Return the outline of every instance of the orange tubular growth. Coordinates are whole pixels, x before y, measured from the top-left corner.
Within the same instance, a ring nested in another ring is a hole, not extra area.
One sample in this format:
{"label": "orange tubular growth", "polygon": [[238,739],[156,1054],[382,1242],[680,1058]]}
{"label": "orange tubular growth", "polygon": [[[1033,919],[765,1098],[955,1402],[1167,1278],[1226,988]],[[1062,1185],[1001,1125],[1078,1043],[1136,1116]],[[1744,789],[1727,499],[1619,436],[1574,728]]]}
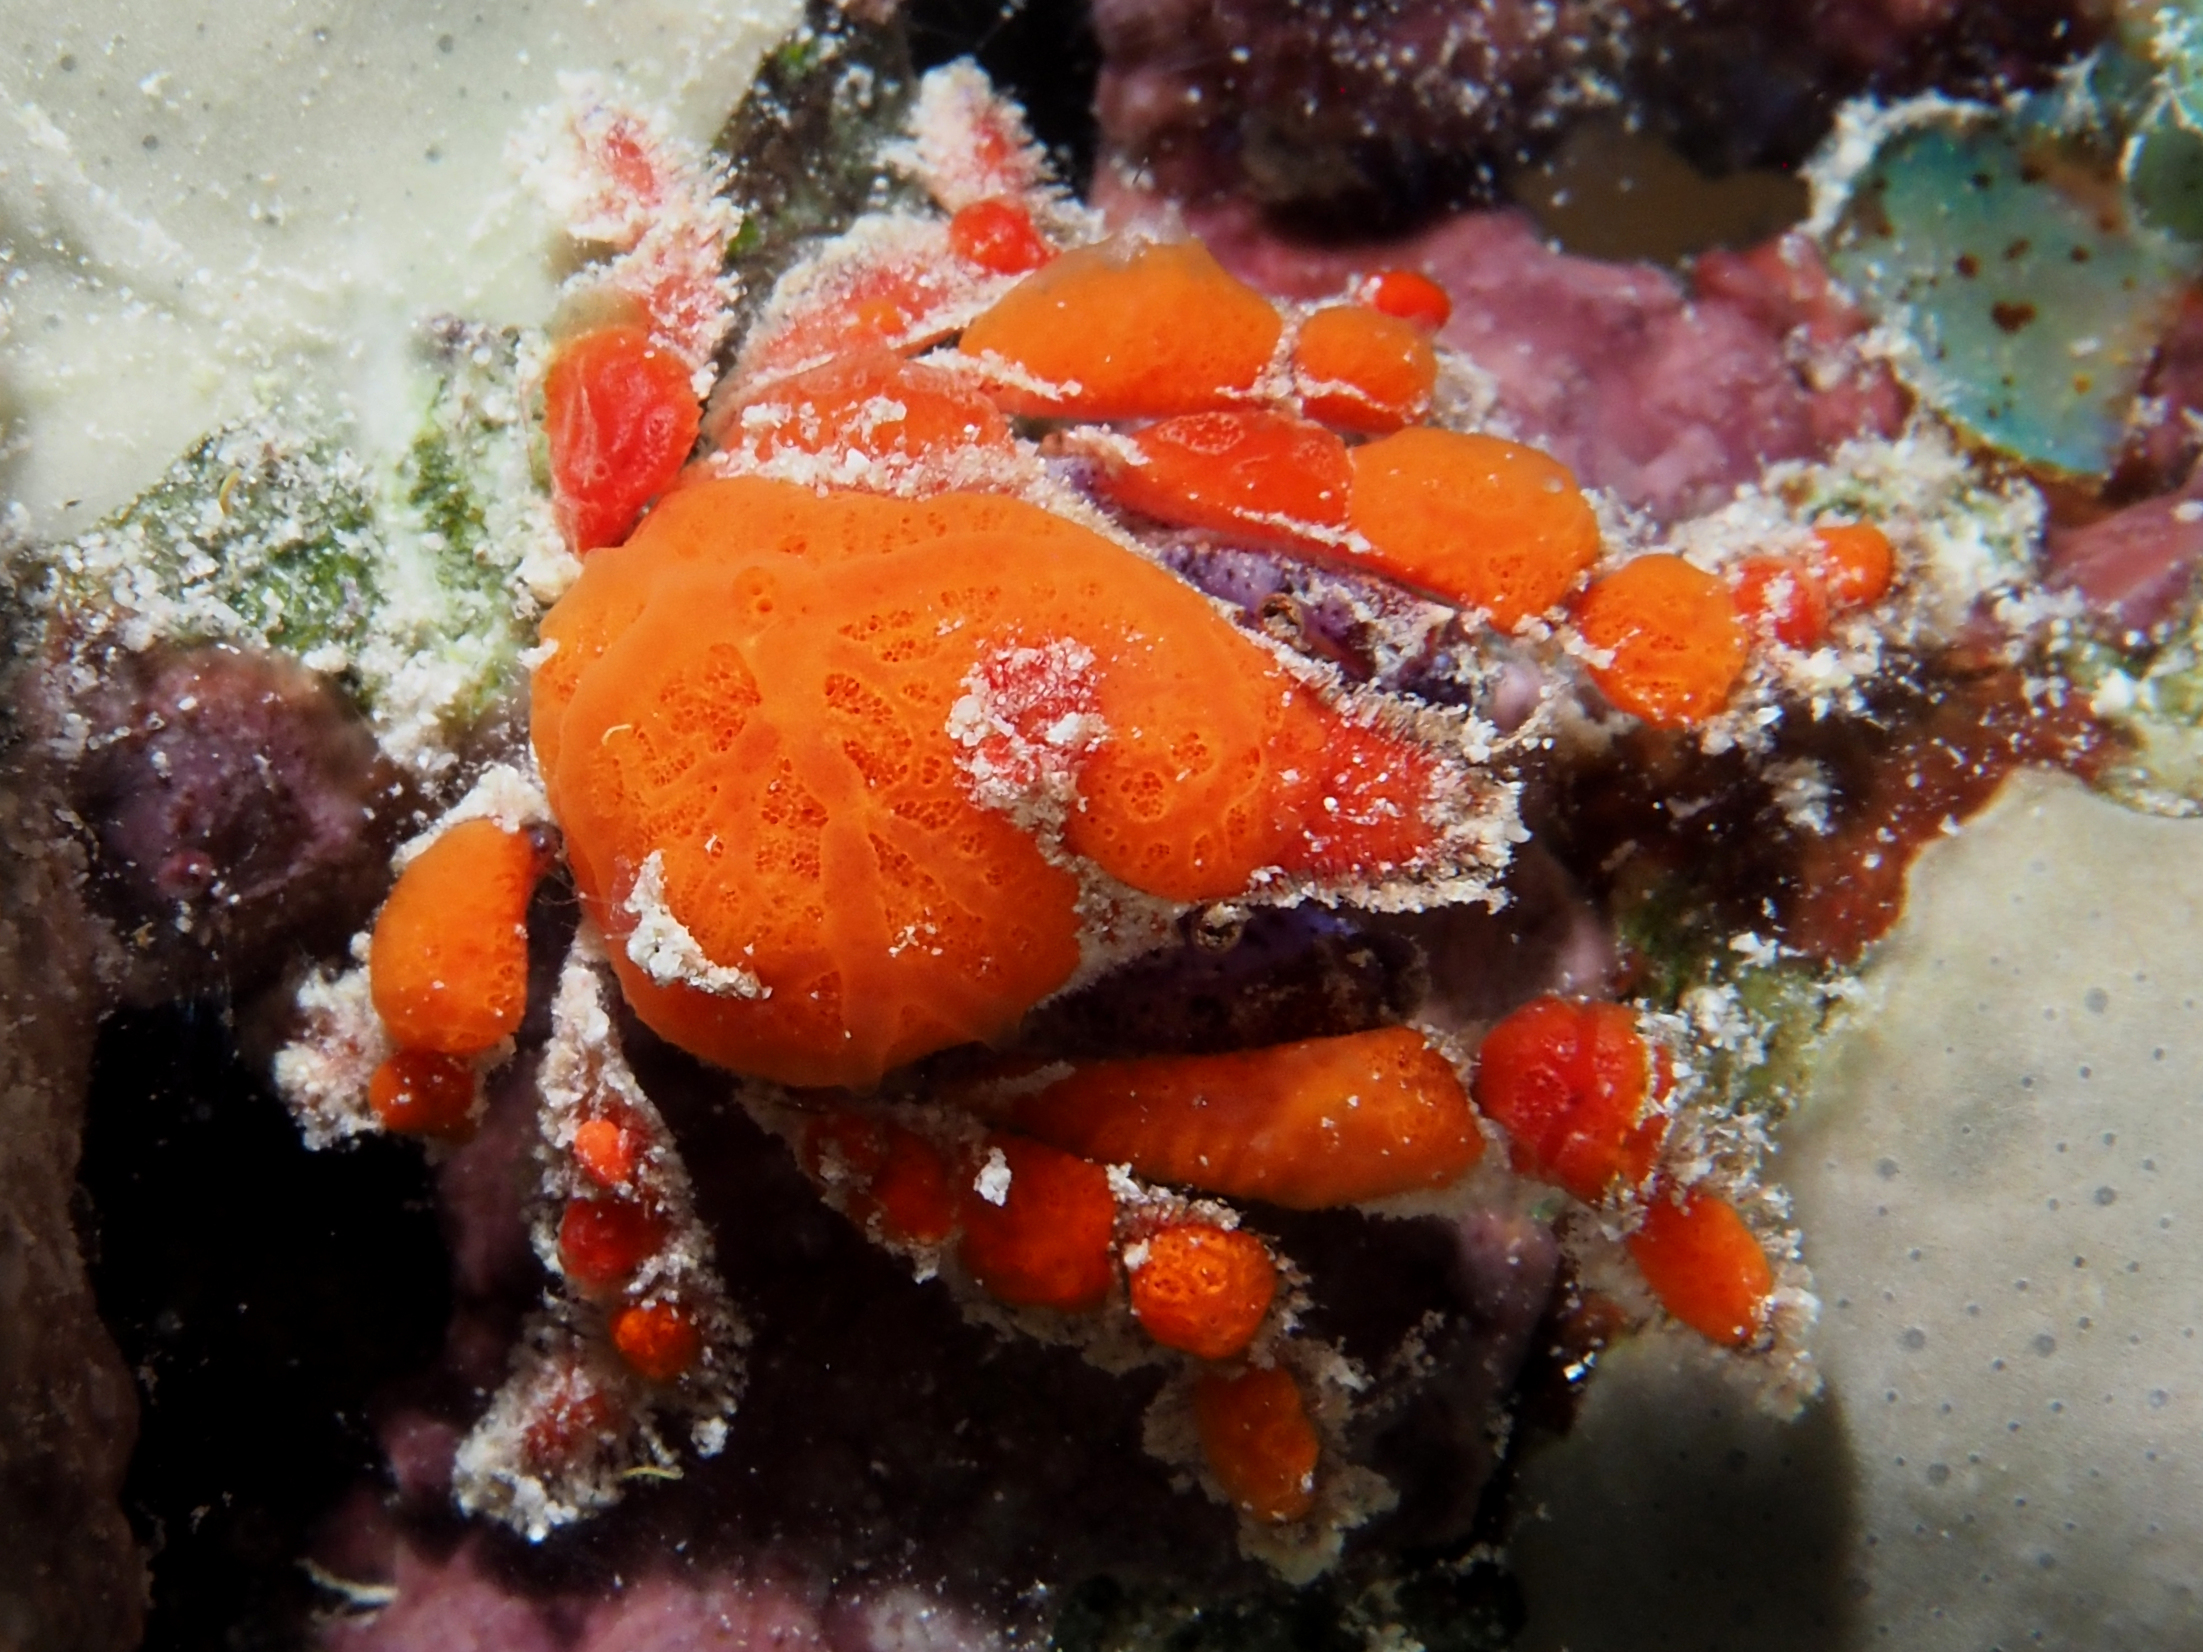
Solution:
{"label": "orange tubular growth", "polygon": [[1371,547],[1364,561],[1379,571],[1458,606],[1482,608],[1498,628],[1512,630],[1566,598],[1598,555],[1599,531],[1595,517],[1566,467],[1536,450],[1496,438],[1416,427],[1354,449],[1350,520]]}
{"label": "orange tubular growth", "polygon": [[1627,1239],[1628,1248],[1663,1307],[1677,1319],[1716,1343],[1740,1347],[1756,1339],[1765,1325],[1773,1283],[1772,1269],[1760,1242],[1732,1205],[1715,1195],[1689,1190],[1678,1197],[1662,1186],[1648,1200],[1642,1225]]}
{"label": "orange tubular growth", "polygon": [[1103,419],[1157,417],[1226,407],[1251,397],[1282,332],[1281,320],[1267,299],[1225,271],[1199,242],[1132,244],[1109,242],[1065,252],[1034,273],[965,329],[959,347],[966,355],[998,357],[1015,375],[994,393],[999,404],[1012,413],[1080,416]]}
{"label": "orange tubular growth", "polygon": [[1281,1368],[1257,1368],[1232,1376],[1206,1371],[1195,1382],[1192,1399],[1197,1432],[1210,1470],[1234,1504],[1244,1514],[1265,1524],[1284,1524],[1308,1515],[1314,1504],[1314,1480],[1321,1445],[1294,1377]]}
{"label": "orange tubular growth", "polygon": [[1673,555],[1658,553],[1638,557],[1590,588],[1577,604],[1576,621],[1584,642],[1613,656],[1610,665],[1590,667],[1592,678],[1615,706],[1659,728],[1684,728],[1703,721],[1722,710],[1745,663],[1748,650],[1745,629],[1724,582]]}
{"label": "orange tubular growth", "polygon": [[455,824],[416,856],[399,877],[375,922],[369,964],[373,1003],[394,1042],[409,1050],[469,1056],[489,1049],[517,1031],[525,1009],[527,981],[526,909],[546,858],[540,845],[529,833],[508,831],[487,819],[475,819]]}
{"label": "orange tubular growth", "polygon": [[1042,266],[1054,256],[1053,250],[1037,231],[1027,210],[1012,200],[997,197],[976,201],[957,210],[948,222],[948,236],[951,247],[965,262],[998,275],[1025,274]]}
{"label": "orange tubular growth", "polygon": [[[1423,749],[1349,723],[1299,685],[1187,585],[1075,524],[1001,495],[949,494],[917,502],[740,479],[690,485],[669,496],[628,544],[595,556],[543,626],[556,649],[533,677],[532,734],[582,897],[605,930],[628,1003],[660,1035],[719,1065],[801,1086],[869,1085],[890,1067],[954,1043],[995,1038],[1070,975],[1078,959],[1075,880],[1045,858],[1030,823],[978,800],[959,765],[984,752],[1009,785],[1044,762],[1073,765],[1080,802],[1063,820],[1064,843],[1128,884],[1171,900],[1212,900],[1243,892],[1258,871],[1407,868],[1437,840],[1425,812],[1440,771]],[[754,973],[748,994],[655,980],[626,955],[639,868],[659,856],[665,906],[714,965]],[[949,732],[977,681],[1022,731],[1022,742]],[[1050,747],[1044,735],[1072,712],[1097,719],[1106,736],[1087,747]]]}
{"label": "orange tubular growth", "polygon": [[1130,1275],[1130,1306],[1147,1334],[1157,1342],[1211,1360],[1223,1360],[1243,1352],[1266,1316],[1277,1289],[1277,1268],[1265,1244],[1252,1233],[1200,1223],[1180,1223],[1161,1229],[1148,1240],[1145,1260]]}
{"label": "orange tubular growth", "polygon": [[1554,1182],[1585,1202],[1600,1202],[1619,1184],[1636,1187],[1648,1177],[1669,1121],[1646,1107],[1665,1089],[1664,1068],[1637,1031],[1635,1014],[1623,1005],[1573,1002],[1547,996],[1520,1007],[1488,1032],[1479,1051],[1473,1089],[1479,1109],[1509,1132],[1516,1169]]}
{"label": "orange tubular growth", "polygon": [[[988,1137],[989,1158],[960,1197],[963,1234],[958,1257],[981,1286],[1002,1302],[1082,1313],[1101,1306],[1115,1275],[1111,1248],[1116,1207],[1107,1173],[1099,1166],[1033,1141],[1002,1135]],[[1008,1186],[1000,1186],[992,1155],[1000,1152]]]}
{"label": "orange tubular growth", "polygon": [[550,451],[555,513],[570,543],[581,553],[622,541],[645,505],[672,485],[696,440],[701,416],[687,368],[669,352],[657,348],[641,327],[608,327],[585,333],[558,347],[544,381],[546,436]]}
{"label": "orange tubular growth", "polygon": [[1477,1160],[1483,1141],[1457,1074],[1439,1053],[1409,1029],[1394,1028],[1225,1055],[1164,1057],[1094,1064],[1017,1103],[1012,1115],[1018,1129],[1090,1159],[1127,1165],[1151,1179],[1301,1209],[1322,1208],[1448,1185]]}
{"label": "orange tubular growth", "polygon": [[1393,432],[1429,413],[1436,377],[1436,356],[1427,331],[1413,323],[1361,305],[1339,305],[1317,311],[1304,322],[1295,340],[1293,356],[1296,386],[1308,417],[1351,431],[1378,434]]}
{"label": "orange tubular growth", "polygon": [[466,1058],[419,1050],[401,1050],[375,1068],[369,1087],[370,1106],[385,1129],[397,1133],[439,1138],[462,1138],[472,1134],[477,1077],[473,1063]]}
{"label": "orange tubular growth", "polygon": [[1345,443],[1320,425],[1262,409],[1188,414],[1149,426],[1128,438],[1141,463],[1105,462],[1095,478],[1100,491],[1116,502],[1166,522],[1284,544],[1334,544],[1346,525],[1351,469]]}

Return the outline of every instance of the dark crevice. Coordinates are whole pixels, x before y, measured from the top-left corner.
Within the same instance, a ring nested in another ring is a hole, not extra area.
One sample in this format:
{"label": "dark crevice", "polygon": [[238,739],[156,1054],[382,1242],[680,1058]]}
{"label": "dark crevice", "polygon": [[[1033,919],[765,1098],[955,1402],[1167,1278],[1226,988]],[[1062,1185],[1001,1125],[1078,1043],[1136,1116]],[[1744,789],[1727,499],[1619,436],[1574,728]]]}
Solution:
{"label": "dark crevice", "polygon": [[114,1015],[99,1037],[80,1171],[80,1213],[98,1306],[137,1382],[143,1421],[124,1491],[125,1508],[152,1557],[147,1649],[271,1648],[298,1644],[316,1591],[295,1562],[311,1524],[347,1486],[381,1471],[367,1408],[376,1391],[434,1357],[449,1309],[445,1258],[423,1158],[415,1146],[377,1139],[350,1151],[308,1153],[280,1103],[235,1053],[233,1028],[220,1005],[191,1003]]}

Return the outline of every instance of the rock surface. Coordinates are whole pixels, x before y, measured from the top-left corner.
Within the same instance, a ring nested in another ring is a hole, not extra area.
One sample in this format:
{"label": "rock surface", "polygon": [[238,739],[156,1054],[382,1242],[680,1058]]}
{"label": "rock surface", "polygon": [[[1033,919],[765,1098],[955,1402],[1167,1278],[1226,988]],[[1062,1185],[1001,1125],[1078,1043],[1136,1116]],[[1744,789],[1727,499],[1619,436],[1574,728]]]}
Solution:
{"label": "rock surface", "polygon": [[2190,1646],[2203,1642],[2193,1559],[2203,1541],[2203,1265],[2185,1192],[2203,1170],[2203,973],[2193,939],[2203,927],[2203,825],[2133,815],[2063,780],[2026,772],[1955,841],[1931,850],[1914,868],[1911,909],[1867,973],[1864,1006],[1830,1054],[1816,1097],[1785,1133],[1782,1161],[1825,1307],[1816,1347],[1829,1391],[1795,1426],[1770,1421],[1696,1357],[1652,1338],[1607,1360],[1576,1433],[1526,1472],[1523,1507],[1544,1510],[1515,1546],[1532,1606],[1525,1648],[1758,1647]]}
{"label": "rock surface", "polygon": [[136,1645],[143,1613],[144,1569],[118,1499],[136,1429],[136,1396],[113,1343],[97,1318],[71,1218],[84,1092],[101,1000],[90,927],[77,892],[81,871],[44,828],[53,800],[16,766],[0,787],[0,1028],[0,1645],[21,1652],[107,1652]]}

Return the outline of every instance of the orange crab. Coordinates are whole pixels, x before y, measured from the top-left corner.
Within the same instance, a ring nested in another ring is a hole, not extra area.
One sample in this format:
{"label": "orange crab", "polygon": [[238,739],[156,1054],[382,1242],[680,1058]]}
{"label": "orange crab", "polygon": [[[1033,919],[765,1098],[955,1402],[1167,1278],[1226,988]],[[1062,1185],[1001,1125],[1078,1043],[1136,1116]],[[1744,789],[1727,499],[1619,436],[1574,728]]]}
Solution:
{"label": "orange crab", "polygon": [[[696,294],[557,343],[541,383],[555,507],[583,570],[546,620],[532,687],[533,776],[499,769],[405,863],[368,946],[365,1123],[425,1136],[463,1135],[522,1018],[529,894],[559,842],[588,920],[561,984],[539,1082],[550,1165],[537,1236],[557,1289],[516,1375],[460,1458],[461,1497],[536,1534],[616,1495],[619,1470],[666,1449],[642,1418],[685,1406],[698,1450],[724,1443],[744,1333],[713,1272],[674,1141],[618,1053],[604,976],[657,1034],[737,1076],[736,1091],[850,1220],[985,1311],[1096,1347],[1130,1329],[1168,1363],[1209,1483],[1249,1524],[1318,1552],[1351,1517],[1334,1354],[1297,1334],[1299,1275],[1227,1200],[1301,1208],[1484,1196],[1509,1184],[1486,1139],[1509,1140],[1515,1169],[1620,1226],[1649,1290],[1680,1320],[1735,1347],[1766,1337],[1778,1282],[1759,1235],[1667,1153],[1673,1040],[1622,1006],[1534,1003],[1490,1032],[1481,1056],[1410,1026],[1221,1055],[928,1073],[925,1057],[1004,1039],[1035,1005],[1142,951],[1192,909],[1317,901],[1391,908],[1496,899],[1519,826],[1488,723],[1365,688],[1237,623],[1151,554],[1189,530],[1408,588],[1566,661],[1573,643],[1611,706],[1661,725],[1717,716],[1759,635],[1797,642],[1784,590],[1650,555],[1608,567],[1596,513],[1563,467],[1528,447],[1441,424],[1443,291],[1419,272],[1381,271],[1330,305],[1279,308],[1189,241],[1106,238],[1051,190],[1011,111],[963,69],[928,77],[938,213],[883,220],[789,276],[699,417]],[[1875,601],[1890,573],[1856,532],[1797,568],[1825,605]],[[664,300],[674,276],[615,265],[612,286]]]}

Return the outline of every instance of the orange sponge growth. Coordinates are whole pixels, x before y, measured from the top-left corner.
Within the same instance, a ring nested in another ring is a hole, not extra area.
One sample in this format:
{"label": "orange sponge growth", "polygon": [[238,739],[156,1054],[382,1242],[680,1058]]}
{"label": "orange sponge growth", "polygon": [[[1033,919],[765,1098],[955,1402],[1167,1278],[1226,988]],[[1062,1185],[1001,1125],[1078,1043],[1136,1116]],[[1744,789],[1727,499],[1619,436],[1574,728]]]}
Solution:
{"label": "orange sponge growth", "polygon": [[701,416],[686,366],[670,352],[656,347],[641,327],[605,327],[578,336],[558,347],[544,379],[545,427],[550,453],[555,511],[565,535],[577,551],[586,552],[624,540],[645,504],[672,485],[696,440]]}
{"label": "orange sponge growth", "polygon": [[1663,1186],[1648,1201],[1642,1225],[1627,1239],[1629,1251],[1664,1308],[1676,1318],[1714,1342],[1739,1347],[1756,1339],[1765,1325],[1773,1281],[1771,1265],[1759,1241],[1732,1205],[1715,1195],[1690,1190],[1677,1197]]}
{"label": "orange sponge growth", "polygon": [[1723,709],[1747,658],[1747,636],[1724,582],[1673,555],[1658,553],[1638,557],[1590,587],[1577,605],[1576,622],[1586,644],[1612,654],[1611,664],[1591,668],[1592,679],[1616,706],[1659,728],[1683,728],[1705,720]]}
{"label": "orange sponge growth", "polygon": [[995,275],[1026,274],[1048,262],[1055,254],[1037,230],[1028,211],[1013,200],[991,196],[959,208],[950,219],[947,234],[953,251],[966,262]]}
{"label": "orange sponge growth", "polygon": [[1580,1199],[1597,1203],[1619,1183],[1635,1187],[1648,1177],[1669,1121],[1646,1104],[1659,1098],[1661,1066],[1637,1030],[1635,1013],[1624,1006],[1544,997],[1520,1007],[1488,1032],[1479,1051],[1474,1086],[1477,1105],[1510,1133],[1516,1169],[1555,1182]]}
{"label": "orange sponge growth", "polygon": [[1140,462],[1104,461],[1095,479],[1100,492],[1121,504],[1171,524],[1212,529],[1241,537],[1287,544],[1334,542],[1346,524],[1351,472],[1346,445],[1322,425],[1263,410],[1248,409],[1185,415],[1149,426],[1128,438]]}
{"label": "orange sponge growth", "polygon": [[1451,314],[1451,300],[1440,285],[1419,272],[1397,269],[1376,271],[1359,285],[1355,296],[1372,309],[1414,324],[1432,334],[1444,327]]}
{"label": "orange sponge growth", "polygon": [[977,448],[1007,451],[1011,445],[1008,424],[990,401],[941,370],[906,361],[886,349],[863,350],[780,381],[740,405],[728,438],[747,437],[761,459],[785,450],[838,455],[854,450],[874,459],[915,458]]}
{"label": "orange sponge growth", "polygon": [[[1078,959],[1075,882],[1037,844],[1053,777],[1074,779],[1081,804],[1061,817],[1064,843],[1129,885],[1174,900],[1241,894],[1260,869],[1405,865],[1436,840],[1425,815],[1437,768],[1424,750],[1344,722],[1182,582],[1082,528],[1013,498],[955,493],[915,502],[738,479],[689,486],[668,497],[630,543],[595,557],[543,626],[555,650],[533,679],[533,737],[580,891],[605,928],[628,1001],[661,1036],[722,1065],[803,1086],[869,1085],[891,1066],[954,1043],[994,1038],[1069,976]],[[666,910],[713,966],[750,972],[750,991],[653,976],[624,945],[646,909],[635,880],[656,856]],[[1084,745],[1051,742],[1065,717],[1096,732]],[[974,796],[975,763],[987,770],[989,801]]]}
{"label": "orange sponge growth", "polygon": [[1103,1168],[1037,1142],[996,1134],[987,1138],[988,1157],[960,1199],[964,1232],[958,1256],[977,1282],[999,1300],[1017,1306],[1035,1306],[1077,1312],[1100,1307],[1115,1276],[1111,1247],[1116,1203]]}
{"label": "orange sponge growth", "polygon": [[1009,369],[995,399],[1009,412],[1024,414],[1070,414],[1102,419],[1156,417],[1225,407],[1251,397],[1283,331],[1280,318],[1267,299],[1231,275],[1196,241],[1128,245],[1112,241],[1063,253],[1033,274],[965,328],[959,347],[968,355],[996,358]]}
{"label": "orange sponge growth", "polygon": [[836,1108],[808,1122],[804,1138],[805,1161],[814,1176],[838,1178],[844,1188],[844,1207],[852,1220],[864,1226],[877,1216],[884,1237],[905,1242],[932,1243],[945,1239],[955,1226],[957,1202],[946,1161],[932,1142],[888,1120],[869,1118],[853,1109]]}
{"label": "orange sponge growth", "polygon": [[1126,1165],[1150,1179],[1307,1210],[1448,1185],[1476,1161],[1483,1147],[1476,1120],[1454,1069],[1419,1034],[1393,1028],[1224,1055],[1164,1057],[1096,1063],[1017,1103],[1012,1115],[1019,1129],[1087,1158]]}
{"label": "orange sponge growth", "polygon": [[1313,1507],[1320,1443],[1294,1378],[1280,1368],[1251,1368],[1236,1375],[1205,1371],[1195,1382],[1192,1399],[1197,1431],[1208,1467],[1235,1506],[1248,1517],[1266,1524],[1283,1524],[1305,1517]]}
{"label": "orange sponge growth", "polygon": [[1277,1268],[1265,1244],[1252,1233],[1200,1223],[1179,1223],[1161,1229],[1148,1240],[1145,1259],[1130,1277],[1130,1306],[1147,1334],[1159,1343],[1214,1361],[1232,1357],[1245,1350],[1267,1314],[1277,1288]]}
{"label": "orange sponge growth", "polygon": [[694,1366],[702,1354],[702,1333],[690,1314],[672,1303],[651,1303],[624,1308],[613,1316],[610,1327],[612,1343],[631,1369],[658,1383],[674,1381]]}
{"label": "orange sponge growth", "polygon": [[1301,325],[1293,350],[1295,384],[1308,416],[1347,430],[1381,434],[1395,431],[1429,413],[1436,376],[1436,355],[1425,327],[1362,305],[1339,305],[1317,311]]}
{"label": "orange sponge growth", "polygon": [[1402,431],[1353,450],[1352,526],[1369,542],[1367,562],[1377,570],[1457,605],[1484,609],[1497,627],[1510,630],[1562,601],[1597,557],[1600,537],[1595,517],[1567,468],[1539,451],[1497,438],[1418,427]]}
{"label": "orange sponge growth", "polygon": [[575,1162],[592,1182],[606,1189],[623,1188],[630,1182],[639,1164],[643,1143],[638,1132],[607,1116],[587,1119],[576,1128],[571,1148]]}
{"label": "orange sponge growth", "polygon": [[527,981],[526,909],[544,862],[544,850],[530,834],[506,830],[488,819],[474,819],[452,826],[407,864],[375,921],[369,963],[373,1003],[394,1042],[409,1050],[468,1056],[488,1049],[516,1032],[525,1009]]}
{"label": "orange sponge growth", "polygon": [[1834,608],[1843,609],[1874,604],[1888,592],[1894,582],[1895,558],[1892,544],[1882,530],[1870,524],[1831,524],[1815,529],[1818,569]]}
{"label": "orange sponge growth", "polygon": [[478,1078],[472,1060],[425,1050],[401,1050],[377,1066],[369,1085],[370,1106],[385,1129],[396,1133],[451,1139],[471,1136]]}

